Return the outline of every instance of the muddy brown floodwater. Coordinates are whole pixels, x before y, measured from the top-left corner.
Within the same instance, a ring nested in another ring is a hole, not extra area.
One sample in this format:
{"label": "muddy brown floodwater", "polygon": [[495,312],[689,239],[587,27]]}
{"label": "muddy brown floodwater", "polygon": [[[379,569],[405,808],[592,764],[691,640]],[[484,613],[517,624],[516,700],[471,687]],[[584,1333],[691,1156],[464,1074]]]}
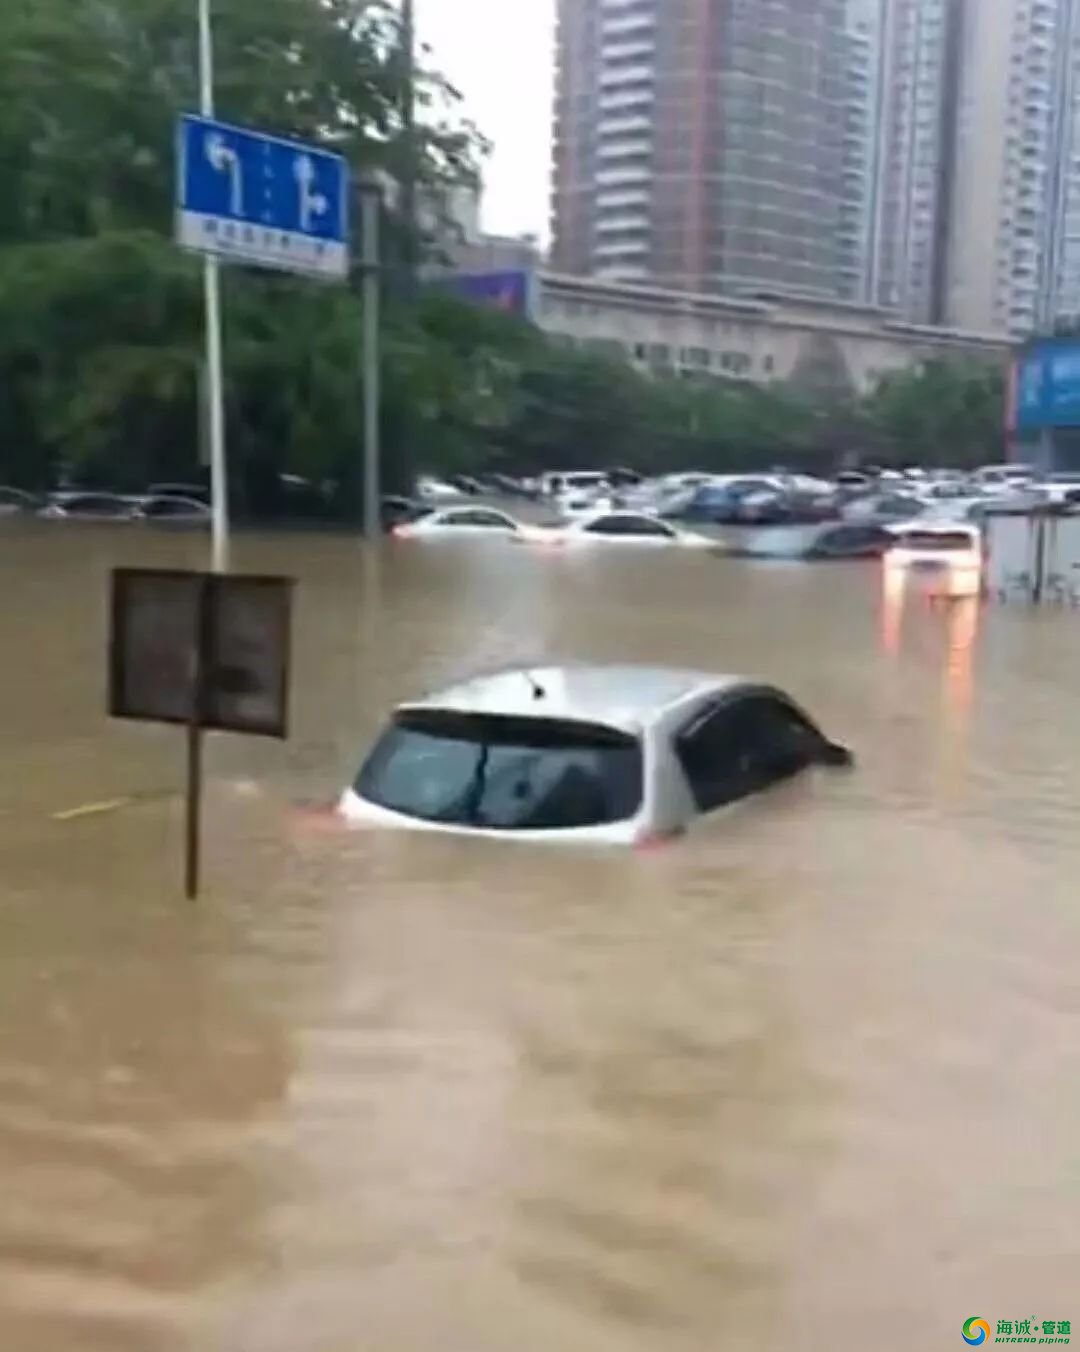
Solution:
{"label": "muddy brown floodwater", "polygon": [[[235,566],[297,576],[293,732],[289,743],[210,739],[205,898],[188,906],[180,888],[182,738],[173,730],[110,722],[102,715],[106,578],[114,563],[202,564],[202,538],[54,524],[0,530],[0,1348],[12,1352],[839,1352],[960,1347],[966,1317],[1080,1321],[1080,616],[951,605],[885,592],[878,565],[768,566],[630,551],[564,556],[503,545],[390,543],[376,572],[354,542],[315,536],[239,538]],[[702,824],[683,843],[654,853],[578,852],[411,836],[319,834],[298,823],[289,804],[339,790],[390,702],[479,665],[539,656],[650,660],[759,673],[787,686],[860,755],[856,774],[810,778]],[[98,816],[56,817],[84,804],[131,795],[131,806]]]}

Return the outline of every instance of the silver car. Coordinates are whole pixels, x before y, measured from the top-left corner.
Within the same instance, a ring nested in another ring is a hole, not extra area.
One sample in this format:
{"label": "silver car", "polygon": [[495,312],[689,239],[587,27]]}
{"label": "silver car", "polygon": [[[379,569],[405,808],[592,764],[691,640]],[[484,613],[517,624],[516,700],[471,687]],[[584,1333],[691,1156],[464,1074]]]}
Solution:
{"label": "silver car", "polygon": [[578,665],[508,669],[481,676],[397,708],[356,779],[339,800],[338,813],[350,823],[542,841],[640,845],[680,834],[695,817],[757,793],[814,765],[850,765],[851,753],[829,741],[802,710],[779,689],[742,678],[651,666]]}

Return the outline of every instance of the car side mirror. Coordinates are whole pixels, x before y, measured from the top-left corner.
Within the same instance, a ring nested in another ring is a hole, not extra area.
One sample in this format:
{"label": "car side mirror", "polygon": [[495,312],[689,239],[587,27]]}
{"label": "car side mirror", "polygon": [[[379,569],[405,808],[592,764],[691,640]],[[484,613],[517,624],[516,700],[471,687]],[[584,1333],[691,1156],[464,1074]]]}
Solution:
{"label": "car side mirror", "polygon": [[819,755],[819,763],[832,768],[853,768],[855,761],[853,753],[847,748],[835,743],[826,742],[822,745]]}

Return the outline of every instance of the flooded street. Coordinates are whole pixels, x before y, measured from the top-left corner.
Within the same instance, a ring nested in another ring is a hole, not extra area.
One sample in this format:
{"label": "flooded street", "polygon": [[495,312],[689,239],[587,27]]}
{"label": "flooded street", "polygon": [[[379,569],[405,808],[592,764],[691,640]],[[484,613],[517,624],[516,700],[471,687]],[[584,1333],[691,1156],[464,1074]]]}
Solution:
{"label": "flooded street", "polygon": [[[377,571],[354,541],[320,536],[239,537],[235,568],[297,576],[291,740],[209,739],[204,898],[192,907],[181,895],[183,737],[176,730],[111,722],[103,715],[107,573],[116,563],[203,566],[205,540],[118,528],[5,525],[0,532],[0,906],[0,1346],[7,1352],[741,1352],[959,1348],[966,1317],[1080,1319],[1080,832],[1080,616],[887,595],[878,564],[751,565],[688,552],[540,553],[507,545],[388,543]],[[654,661],[763,675],[790,690],[859,760],[854,775],[809,777],[697,825],[685,841],[655,852],[577,852],[406,835],[326,835],[289,811],[298,800],[336,796],[392,702],[477,667],[539,656]],[[72,809],[125,796],[135,801],[116,812],[71,817]]]}

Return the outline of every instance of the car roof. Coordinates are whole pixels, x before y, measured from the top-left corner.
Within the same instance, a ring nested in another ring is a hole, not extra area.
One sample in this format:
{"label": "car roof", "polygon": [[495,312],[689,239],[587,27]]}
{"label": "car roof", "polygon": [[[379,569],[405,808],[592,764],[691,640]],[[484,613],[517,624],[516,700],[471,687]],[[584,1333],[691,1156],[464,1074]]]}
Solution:
{"label": "car roof", "polygon": [[950,534],[963,533],[976,538],[982,537],[979,527],[966,520],[931,518],[916,518],[916,519],[900,523],[891,523],[885,527],[892,535],[917,534]]}
{"label": "car roof", "polygon": [[[622,728],[635,728],[658,719],[664,712],[695,696],[724,693],[734,688],[755,684],[745,678],[688,669],[629,664],[570,664],[511,667],[480,674],[416,700],[403,702],[401,709],[434,708],[512,716],[558,717]],[[537,687],[545,692],[544,697],[536,697]]]}
{"label": "car roof", "polygon": [[669,528],[676,534],[676,528],[674,523],[664,520],[653,510],[642,508],[603,507],[580,517],[572,524],[572,528],[580,530],[598,521],[610,518],[628,518],[656,523]]}
{"label": "car roof", "polygon": [[481,512],[498,517],[506,521],[516,523],[513,517],[499,507],[490,506],[484,503],[470,503],[466,502],[436,509],[432,514],[432,520],[443,520],[464,515],[471,515],[477,512]]}

